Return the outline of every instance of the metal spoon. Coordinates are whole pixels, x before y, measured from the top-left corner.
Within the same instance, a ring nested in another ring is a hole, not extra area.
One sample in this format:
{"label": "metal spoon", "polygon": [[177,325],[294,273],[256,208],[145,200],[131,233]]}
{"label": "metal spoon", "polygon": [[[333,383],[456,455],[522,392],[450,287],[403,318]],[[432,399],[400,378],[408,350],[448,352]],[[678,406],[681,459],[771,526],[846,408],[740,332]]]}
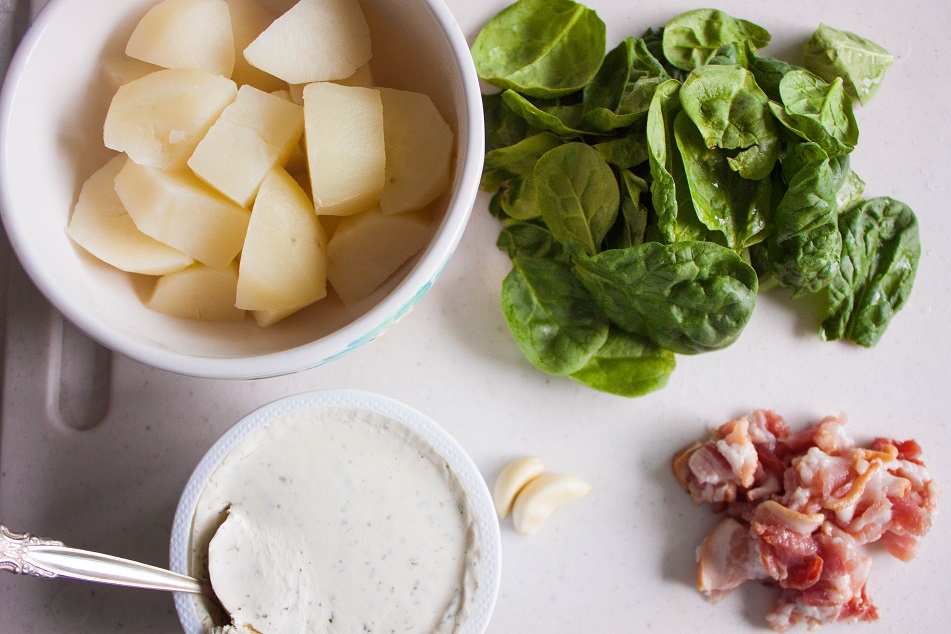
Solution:
{"label": "metal spoon", "polygon": [[62,542],[34,536],[27,533],[15,534],[0,524],[0,570],[6,570],[14,573],[46,578],[64,577],[130,587],[208,595],[214,597],[210,583],[164,569],[108,555],[66,547]]}

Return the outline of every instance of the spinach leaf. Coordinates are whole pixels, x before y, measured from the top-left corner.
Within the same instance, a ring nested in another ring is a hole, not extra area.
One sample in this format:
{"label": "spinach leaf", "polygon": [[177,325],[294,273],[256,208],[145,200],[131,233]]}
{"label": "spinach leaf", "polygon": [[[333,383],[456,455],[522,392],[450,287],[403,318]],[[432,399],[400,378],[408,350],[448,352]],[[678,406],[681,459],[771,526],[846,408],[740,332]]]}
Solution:
{"label": "spinach leaf", "polygon": [[615,324],[632,333],[645,336],[658,345],[675,353],[692,354],[722,348],[736,340],[751,316],[758,288],[756,272],[734,252],[711,242],[681,242],[668,245],[649,242],[629,248],[605,251],[595,256],[574,258],[574,269],[593,299]]}
{"label": "spinach leaf", "polygon": [[625,248],[639,244],[644,241],[648,220],[649,212],[647,207],[641,202],[641,195],[649,191],[649,186],[647,182],[628,170],[621,170],[618,176],[621,194],[620,212],[614,226],[609,233],[605,241],[607,248]]}
{"label": "spinach leaf", "polygon": [[546,258],[567,261],[566,255],[560,245],[548,229],[542,224],[535,222],[521,221],[507,222],[500,233],[497,243],[498,248],[506,252],[512,260],[521,257]]}
{"label": "spinach leaf", "polygon": [[790,71],[799,68],[782,60],[770,57],[758,57],[747,42],[744,55],[746,62],[746,66],[753,75],[757,84],[770,100],[777,102],[781,102],[779,86],[783,77]]}
{"label": "spinach leaf", "polygon": [[747,49],[748,42],[738,42],[725,45],[718,49],[713,57],[709,60],[708,65],[717,65],[736,66],[748,68]]}
{"label": "spinach leaf", "polygon": [[756,49],[765,47],[770,42],[770,34],[763,28],[747,21],[734,18],[719,10],[713,9],[700,9],[680,14],[664,26],[662,45],[664,55],[670,63],[678,68],[689,71],[707,64],[716,54],[721,47],[735,43],[749,42]]}
{"label": "spinach leaf", "polygon": [[648,341],[617,328],[611,328],[607,341],[589,360],[583,368],[571,374],[570,378],[595,389],[620,396],[631,397],[641,396],[660,389],[664,387],[676,366],[675,355],[671,352],[660,348]]}
{"label": "spinach leaf", "polygon": [[530,220],[541,216],[541,211],[538,203],[535,182],[531,172],[523,176],[513,178],[506,181],[501,185],[499,202],[506,217],[518,220]]}
{"label": "spinach leaf", "polygon": [[845,176],[840,187],[836,193],[836,206],[840,215],[845,212],[851,210],[852,207],[862,201],[862,194],[864,193],[865,183],[854,171],[850,169]]}
{"label": "spinach leaf", "polygon": [[804,139],[816,143],[831,157],[851,152],[858,141],[859,133],[853,110],[852,99],[845,93],[841,78],[835,78],[831,84],[805,70],[794,69],[785,74],[779,85],[783,108],[781,112],[774,104],[773,112],[788,129]]}
{"label": "spinach leaf", "polygon": [[510,179],[522,177],[531,173],[538,159],[548,151],[561,144],[562,140],[552,133],[542,132],[526,138],[512,145],[503,147],[487,152],[484,159],[483,172],[480,187],[483,191],[492,192],[498,190],[504,182]]}
{"label": "spinach leaf", "polygon": [[863,105],[867,104],[877,91],[883,80],[885,71],[894,61],[894,57],[882,47],[867,39],[848,31],[843,31],[821,24],[804,46],[804,66],[827,82],[832,82],[836,78],[841,78],[847,91]]}
{"label": "spinach leaf", "polygon": [[502,99],[501,93],[482,94],[484,118],[485,122],[485,136],[486,152],[513,145],[540,131],[533,128],[521,117],[511,111]]}
{"label": "spinach leaf", "polygon": [[664,70],[668,76],[681,82],[685,79],[689,71],[678,68],[669,62],[666,57],[663,50],[663,39],[664,27],[658,29],[648,28],[641,36],[647,49],[655,59],[659,61]]}
{"label": "spinach leaf", "polygon": [[771,197],[771,182],[769,178],[754,181],[744,178],[732,169],[729,156],[724,150],[709,148],[685,111],[681,111],[675,121],[675,138],[683,161],[690,193],[697,216],[711,231],[721,232],[729,248],[739,251],[762,240],[769,225]]}
{"label": "spinach leaf", "polygon": [[756,180],[765,178],[772,170],[779,156],[780,146],[775,120],[769,109],[769,100],[757,84],[753,74],[740,66],[708,65],[693,70],[680,90],[680,99],[683,110],[691,119],[701,134],[707,147],[742,151],[730,160],[730,166],[737,170],[744,178]]}
{"label": "spinach leaf", "polygon": [[789,185],[774,213],[774,230],[769,240],[768,253],[770,272],[781,285],[795,289],[800,294],[820,291],[836,275],[841,251],[841,237],[837,228],[838,214],[836,196],[848,172],[848,156],[842,156],[831,159],[814,143],[799,143],[792,147],[784,165]]}
{"label": "spinach leaf", "polygon": [[543,219],[558,241],[564,245],[575,244],[589,254],[598,252],[601,243],[617,217],[620,200],[619,188],[613,172],[600,153],[585,143],[571,142],[552,149],[541,157],[535,165],[533,176],[535,182],[537,201]]}
{"label": "spinach leaf", "polygon": [[630,126],[645,117],[657,86],[669,78],[661,65],[648,50],[642,39],[628,38],[607,54],[598,72],[590,83],[584,88],[583,97],[584,122],[590,127],[603,133]]}
{"label": "spinach leaf", "polygon": [[608,337],[609,321],[591,300],[590,295],[572,273],[569,264],[558,260],[525,256],[518,256],[513,261],[513,269],[503,282],[501,296],[502,311],[513,337],[527,359],[538,368],[550,374],[563,375],[579,371],[602,346]]}
{"label": "spinach leaf", "polygon": [[561,96],[581,89],[590,81],[599,68],[605,53],[606,30],[603,22],[593,10],[571,0],[520,0],[500,12],[486,24],[478,35],[472,47],[472,54],[478,74],[485,81],[504,89],[513,89],[527,96],[548,98]]}
{"label": "spinach leaf", "polygon": [[827,287],[825,293],[829,308],[827,317],[822,324],[822,335],[827,341],[844,338],[866,347],[872,347],[878,342],[893,317],[904,305],[910,293],[920,258],[920,247],[916,217],[907,205],[887,197],[881,197],[864,202],[839,218],[839,227],[842,237],[842,253],[837,275]]}
{"label": "spinach leaf", "polygon": [[650,170],[652,178],[651,195],[657,217],[658,229],[663,239],[669,242],[699,239],[707,231],[694,211],[686,176],[674,135],[674,121],[680,110],[679,92],[681,83],[672,79],[660,85],[654,95],[648,114],[646,132]]}
{"label": "spinach leaf", "polygon": [[533,101],[512,90],[507,90],[502,93],[502,98],[506,105],[534,128],[551,132],[563,138],[569,138],[578,137],[589,133],[579,129],[581,125],[582,107],[581,103],[564,105],[557,100],[543,100],[537,99]]}
{"label": "spinach leaf", "polygon": [[608,163],[622,169],[630,169],[648,160],[648,154],[645,141],[642,134],[632,133],[605,141],[597,143],[592,146],[601,154]]}

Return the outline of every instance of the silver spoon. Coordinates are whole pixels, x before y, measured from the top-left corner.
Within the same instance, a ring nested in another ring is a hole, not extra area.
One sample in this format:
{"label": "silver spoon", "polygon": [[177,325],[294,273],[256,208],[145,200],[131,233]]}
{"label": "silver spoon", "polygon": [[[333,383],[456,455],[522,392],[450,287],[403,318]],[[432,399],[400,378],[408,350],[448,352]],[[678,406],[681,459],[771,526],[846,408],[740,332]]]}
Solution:
{"label": "silver spoon", "polygon": [[5,570],[18,574],[47,578],[63,577],[129,587],[209,595],[214,598],[210,583],[164,569],[108,555],[66,547],[62,542],[34,536],[27,533],[16,534],[0,524],[0,570]]}

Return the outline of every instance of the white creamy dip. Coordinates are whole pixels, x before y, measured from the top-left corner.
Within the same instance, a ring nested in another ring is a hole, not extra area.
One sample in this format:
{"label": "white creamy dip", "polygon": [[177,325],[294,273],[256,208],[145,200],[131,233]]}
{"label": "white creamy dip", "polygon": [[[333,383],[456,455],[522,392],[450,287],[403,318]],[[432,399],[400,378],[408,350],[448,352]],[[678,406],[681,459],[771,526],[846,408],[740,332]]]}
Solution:
{"label": "white creamy dip", "polygon": [[[358,409],[322,408],[285,415],[252,432],[221,461],[197,501],[191,550],[192,569],[198,576],[210,571],[212,585],[238,631],[248,628],[267,634],[301,632],[457,632],[470,612],[479,574],[480,551],[474,514],[462,485],[433,447],[400,423],[382,415]],[[216,624],[210,614],[204,622],[209,630]]]}

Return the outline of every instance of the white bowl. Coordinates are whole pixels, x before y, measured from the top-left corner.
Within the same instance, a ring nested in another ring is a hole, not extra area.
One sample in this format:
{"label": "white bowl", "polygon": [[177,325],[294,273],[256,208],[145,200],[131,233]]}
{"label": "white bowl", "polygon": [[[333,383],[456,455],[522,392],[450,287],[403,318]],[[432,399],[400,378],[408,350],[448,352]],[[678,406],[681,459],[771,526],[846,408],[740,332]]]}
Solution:
{"label": "white bowl", "polygon": [[[194,539],[200,541],[207,538],[196,537],[195,516],[203,490],[223,459],[253,432],[287,415],[312,410],[339,408],[360,410],[382,415],[405,427],[431,446],[444,461],[464,491],[472,512],[480,554],[476,588],[468,618],[460,631],[464,634],[478,634],[486,631],[497,597],[501,578],[500,531],[491,495],[478,469],[460,445],[439,425],[413,408],[384,396],[357,390],[324,390],[296,395],[273,402],[253,412],[238,422],[212,446],[197,466],[187,483],[178,505],[173,524],[170,551],[170,568],[178,573],[195,574],[191,564]],[[192,595],[175,594],[175,603],[181,623],[188,634],[201,632],[208,617],[201,600]],[[399,464],[393,466],[393,472],[399,472]],[[316,489],[321,483],[314,483]]]}
{"label": "white bowl", "polygon": [[[477,193],[484,149],[481,94],[467,43],[455,19],[441,0],[361,0],[371,31],[374,55],[371,65],[377,84],[428,93],[457,133],[451,190],[442,198],[443,219],[431,243],[358,309],[348,309],[332,297],[270,328],[259,328],[250,319],[238,324],[214,324],[168,317],[144,308],[141,298],[150,283],[102,264],[74,245],[63,232],[83,181],[111,156],[102,143],[102,125],[111,95],[101,75],[101,62],[120,53],[135,23],[156,0],[51,0],[27,33],[12,62],[0,98],[0,185],[2,189],[2,217],[11,244],[25,270],[49,301],[81,330],[111,349],[149,365],[187,375],[220,378],[253,378],[280,375],[321,365],[380,335],[415,304],[436,280],[460,240]],[[291,6],[291,0],[261,0],[276,11]]]}

